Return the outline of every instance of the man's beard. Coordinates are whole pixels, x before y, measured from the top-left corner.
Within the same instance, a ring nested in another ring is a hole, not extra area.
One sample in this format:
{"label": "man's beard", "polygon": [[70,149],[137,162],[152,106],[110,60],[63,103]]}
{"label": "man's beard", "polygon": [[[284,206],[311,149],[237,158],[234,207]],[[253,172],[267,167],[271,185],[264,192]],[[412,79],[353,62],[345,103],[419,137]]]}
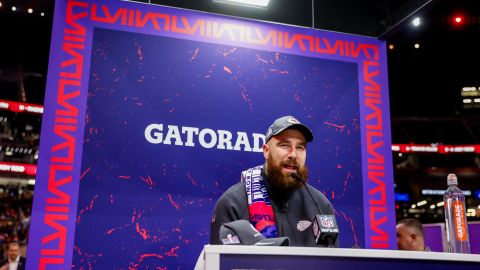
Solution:
{"label": "man's beard", "polygon": [[274,189],[283,193],[288,193],[296,190],[300,188],[307,182],[308,176],[308,170],[305,164],[301,169],[297,164],[294,165],[298,168],[296,174],[305,181],[302,181],[295,179],[289,175],[284,175],[282,172],[282,163],[278,165],[274,164],[274,163],[271,157],[267,159],[267,166],[268,170],[267,174],[269,183]]}

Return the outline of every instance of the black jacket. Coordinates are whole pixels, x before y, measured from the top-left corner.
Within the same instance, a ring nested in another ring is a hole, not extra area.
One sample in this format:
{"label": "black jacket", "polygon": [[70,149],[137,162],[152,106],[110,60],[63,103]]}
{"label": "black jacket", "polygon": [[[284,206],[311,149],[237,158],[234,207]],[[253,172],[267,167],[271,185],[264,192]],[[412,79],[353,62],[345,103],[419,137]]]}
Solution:
{"label": "black jacket", "polygon": [[[21,256],[20,257],[18,265],[17,270],[25,270],[26,258]],[[3,261],[0,265],[1,266],[2,266],[9,263],[7,259],[6,261]]]}
{"label": "black jacket", "polygon": [[[277,230],[277,237],[289,237],[291,246],[317,246],[314,240],[311,224],[317,214],[334,214],[331,204],[328,200],[322,193],[312,186],[307,184],[308,188],[320,209],[320,213],[312,200],[305,187],[303,187],[287,195],[283,194],[277,194],[268,184],[268,180],[262,169],[262,175],[265,180],[266,186],[274,213]],[[219,238],[219,230],[222,224],[240,219],[249,220],[249,212],[245,187],[245,183],[241,182],[229,188],[218,200],[215,207],[210,228],[210,244],[222,244]],[[338,246],[338,238],[334,246]]]}

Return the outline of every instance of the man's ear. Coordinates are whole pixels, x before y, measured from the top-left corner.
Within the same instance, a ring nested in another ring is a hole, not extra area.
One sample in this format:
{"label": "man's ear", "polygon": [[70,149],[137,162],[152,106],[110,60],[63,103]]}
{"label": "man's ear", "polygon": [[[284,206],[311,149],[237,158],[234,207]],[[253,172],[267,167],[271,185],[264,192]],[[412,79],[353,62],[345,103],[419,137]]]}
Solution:
{"label": "man's ear", "polygon": [[412,240],[412,242],[416,242],[418,237],[418,235],[414,233],[410,235],[410,237]]}
{"label": "man's ear", "polygon": [[268,159],[269,155],[269,146],[267,144],[263,144],[262,148],[265,159]]}

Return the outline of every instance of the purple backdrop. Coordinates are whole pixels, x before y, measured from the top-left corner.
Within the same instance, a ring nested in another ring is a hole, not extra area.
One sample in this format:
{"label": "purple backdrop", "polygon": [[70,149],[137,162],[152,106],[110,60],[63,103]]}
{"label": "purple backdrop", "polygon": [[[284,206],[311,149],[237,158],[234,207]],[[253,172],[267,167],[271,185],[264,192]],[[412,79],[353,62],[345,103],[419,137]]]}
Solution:
{"label": "purple backdrop", "polygon": [[387,88],[385,54],[385,44],[375,39],[201,14],[193,12],[126,2],[104,1],[100,4],[88,1],[57,1],[56,5],[38,171],[27,265],[28,269],[191,269],[209,235],[209,220],[216,200],[230,186],[238,181],[241,170],[263,163],[263,156],[260,152],[263,134],[270,123],[279,116],[293,114],[313,128],[315,139],[308,147],[307,164],[310,170],[310,183],[325,193],[334,205],[341,232],[341,247],[396,248]]}
{"label": "purple backdrop", "polygon": [[[430,247],[432,251],[443,252],[448,252],[448,247],[444,223],[437,223],[435,224],[425,224],[424,227],[425,239],[426,245]],[[480,222],[468,222],[468,228],[470,244],[471,252],[473,254],[480,254],[480,241],[477,240],[480,239]]]}

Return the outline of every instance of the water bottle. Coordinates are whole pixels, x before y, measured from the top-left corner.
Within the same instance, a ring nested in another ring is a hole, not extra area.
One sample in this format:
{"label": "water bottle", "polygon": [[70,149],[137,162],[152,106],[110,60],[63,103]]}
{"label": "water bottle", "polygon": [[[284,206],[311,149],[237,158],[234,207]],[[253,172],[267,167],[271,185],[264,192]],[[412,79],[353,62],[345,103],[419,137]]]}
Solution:
{"label": "water bottle", "polygon": [[468,232],[467,222],[466,218],[465,199],[463,192],[457,187],[458,183],[457,178],[455,174],[449,174],[447,178],[448,188],[444,195],[444,205],[446,229],[449,252],[458,253],[470,253],[470,246]]}

